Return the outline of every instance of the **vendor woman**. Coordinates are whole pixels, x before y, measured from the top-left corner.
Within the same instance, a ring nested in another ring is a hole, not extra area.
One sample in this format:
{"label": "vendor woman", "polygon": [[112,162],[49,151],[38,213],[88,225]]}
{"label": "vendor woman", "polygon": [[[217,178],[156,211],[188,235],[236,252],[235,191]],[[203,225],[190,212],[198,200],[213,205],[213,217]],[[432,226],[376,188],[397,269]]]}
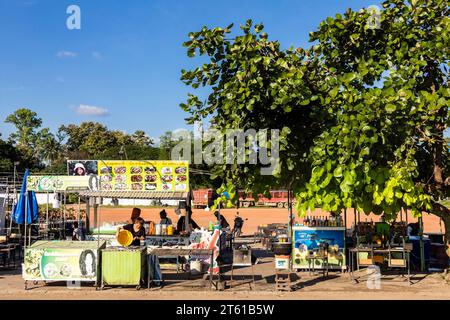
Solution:
{"label": "vendor woman", "polygon": [[145,234],[144,221],[141,217],[137,217],[134,222],[133,224],[128,224],[118,228],[116,235],[117,236],[120,231],[125,230],[130,231],[133,237],[133,241],[130,246],[140,246],[140,242],[141,240],[145,240]]}

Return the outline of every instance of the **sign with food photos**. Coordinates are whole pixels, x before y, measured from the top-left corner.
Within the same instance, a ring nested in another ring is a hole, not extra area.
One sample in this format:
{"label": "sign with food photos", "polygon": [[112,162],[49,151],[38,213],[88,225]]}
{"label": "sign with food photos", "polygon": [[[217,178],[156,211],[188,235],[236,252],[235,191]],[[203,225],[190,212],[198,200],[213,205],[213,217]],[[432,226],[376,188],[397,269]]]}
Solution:
{"label": "sign with food photos", "polygon": [[[100,190],[105,191],[109,190],[116,191],[189,191],[189,174],[188,170],[189,166],[188,161],[175,161],[153,160],[136,161],[124,160],[68,160],[68,171],[70,175],[72,171],[70,168],[81,167],[81,163],[84,167],[97,168],[97,172],[100,182]],[[85,170],[86,174],[89,170]],[[81,172],[84,170],[77,170]]]}

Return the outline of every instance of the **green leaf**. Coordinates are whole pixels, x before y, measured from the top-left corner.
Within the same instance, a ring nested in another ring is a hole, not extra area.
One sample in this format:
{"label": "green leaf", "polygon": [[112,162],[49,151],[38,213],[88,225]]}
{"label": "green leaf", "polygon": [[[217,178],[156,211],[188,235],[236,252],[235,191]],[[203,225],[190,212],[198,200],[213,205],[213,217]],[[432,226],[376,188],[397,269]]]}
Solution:
{"label": "green leaf", "polygon": [[392,113],[395,112],[396,108],[397,107],[393,104],[387,104],[385,107],[385,108],[388,113]]}

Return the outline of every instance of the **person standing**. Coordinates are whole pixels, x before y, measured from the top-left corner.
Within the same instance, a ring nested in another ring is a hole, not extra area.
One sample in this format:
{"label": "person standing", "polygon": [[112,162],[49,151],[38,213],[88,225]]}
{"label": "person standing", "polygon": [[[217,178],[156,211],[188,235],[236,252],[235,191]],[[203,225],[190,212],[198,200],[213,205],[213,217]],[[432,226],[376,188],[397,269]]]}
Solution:
{"label": "person standing", "polygon": [[144,221],[145,220],[140,217],[138,217],[133,224],[128,224],[124,226],[117,229],[116,236],[116,238],[120,231],[125,230],[129,231],[132,234],[133,238],[133,242],[129,245],[134,246],[140,246],[141,242],[141,240],[145,240],[145,234]]}
{"label": "person standing", "polygon": [[244,221],[240,216],[238,211],[234,220],[234,225],[233,232],[235,236],[235,237],[239,237],[241,234]]}

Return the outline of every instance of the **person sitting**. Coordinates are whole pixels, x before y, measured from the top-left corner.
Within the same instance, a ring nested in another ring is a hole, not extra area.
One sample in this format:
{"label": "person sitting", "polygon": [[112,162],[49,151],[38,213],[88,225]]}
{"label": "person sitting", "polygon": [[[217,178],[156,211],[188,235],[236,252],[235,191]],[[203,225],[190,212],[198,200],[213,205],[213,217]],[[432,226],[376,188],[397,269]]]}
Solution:
{"label": "person sitting", "polygon": [[214,214],[214,215],[218,221],[219,224],[222,229],[229,228],[230,226],[226,219],[223,215],[220,215],[219,211],[215,211]]}
{"label": "person sitting", "polygon": [[75,241],[85,241],[85,232],[84,228],[80,227],[79,226],[78,221],[75,221],[73,224],[73,229],[72,240]]}
{"label": "person sitting", "polygon": [[[193,230],[197,229],[201,229],[200,228],[197,223],[193,220],[192,219],[192,211],[189,206],[186,209],[186,213],[185,215],[180,217],[177,223],[177,231],[181,234],[186,234]],[[186,216],[189,220],[189,229],[186,229]]]}
{"label": "person sitting", "polygon": [[160,213],[160,219],[161,217],[160,224],[167,225],[172,225],[172,220],[167,216],[167,212],[163,209]]}
{"label": "person sitting", "polygon": [[133,224],[128,224],[122,227],[119,227],[116,233],[116,238],[120,231],[125,230],[130,231],[133,237],[133,242],[129,245],[134,246],[140,246],[140,242],[141,240],[145,240],[145,230],[144,226],[145,220],[140,217],[138,217]]}

